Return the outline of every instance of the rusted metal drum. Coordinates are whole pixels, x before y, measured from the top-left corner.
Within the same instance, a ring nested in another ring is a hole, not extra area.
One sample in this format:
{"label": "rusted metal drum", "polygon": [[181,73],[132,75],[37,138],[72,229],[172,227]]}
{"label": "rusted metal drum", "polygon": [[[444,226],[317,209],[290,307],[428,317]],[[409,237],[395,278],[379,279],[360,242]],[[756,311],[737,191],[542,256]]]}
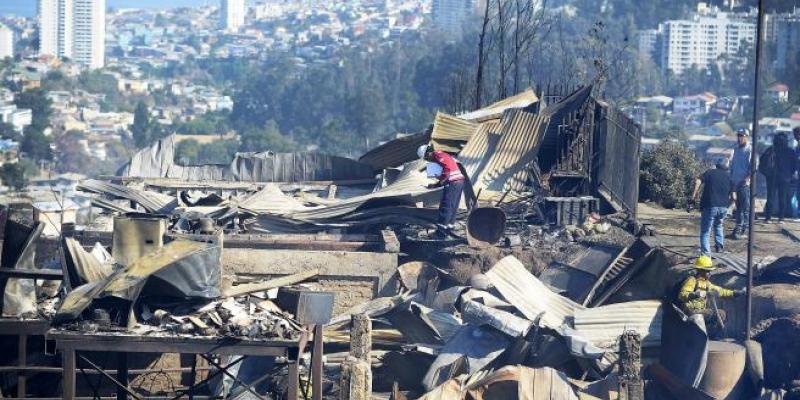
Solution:
{"label": "rusted metal drum", "polygon": [[469,245],[475,247],[483,247],[490,246],[498,242],[505,235],[506,219],[506,215],[502,210],[496,207],[476,207],[470,213],[467,222],[467,237]]}
{"label": "rusted metal drum", "polygon": [[716,399],[729,399],[738,398],[732,393],[743,375],[746,363],[746,350],[744,346],[731,342],[713,341],[709,341],[707,364],[704,375],[698,388]]}

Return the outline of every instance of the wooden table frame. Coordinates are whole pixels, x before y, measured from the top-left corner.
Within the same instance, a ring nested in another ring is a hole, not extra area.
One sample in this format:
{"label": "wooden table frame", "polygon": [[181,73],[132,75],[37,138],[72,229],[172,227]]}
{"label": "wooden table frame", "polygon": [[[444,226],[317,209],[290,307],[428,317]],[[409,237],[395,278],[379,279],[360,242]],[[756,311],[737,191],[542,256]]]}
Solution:
{"label": "wooden table frame", "polygon": [[53,372],[53,367],[36,367],[27,365],[27,345],[29,336],[45,336],[50,326],[50,322],[42,319],[24,320],[5,318],[0,318],[0,335],[18,336],[18,354],[17,365],[13,367],[3,368],[3,372],[10,371],[15,371],[17,375],[17,398],[25,398],[27,394],[26,388],[27,380],[27,375],[32,372],[43,371]]}
{"label": "wooden table frame", "polygon": [[[47,333],[48,339],[54,340],[63,357],[64,378],[63,385],[63,399],[75,400],[77,357],[79,351],[114,352],[119,354],[116,379],[106,375],[117,387],[117,399],[127,399],[130,392],[128,384],[127,353],[159,353],[236,355],[247,356],[263,356],[290,357],[290,350],[299,350],[300,344],[294,341],[243,340],[231,338],[217,338],[170,336],[135,336],[127,334],[71,332],[52,330]],[[290,399],[297,399],[297,390],[299,379],[299,371],[295,362],[289,362],[289,378],[288,393]]]}

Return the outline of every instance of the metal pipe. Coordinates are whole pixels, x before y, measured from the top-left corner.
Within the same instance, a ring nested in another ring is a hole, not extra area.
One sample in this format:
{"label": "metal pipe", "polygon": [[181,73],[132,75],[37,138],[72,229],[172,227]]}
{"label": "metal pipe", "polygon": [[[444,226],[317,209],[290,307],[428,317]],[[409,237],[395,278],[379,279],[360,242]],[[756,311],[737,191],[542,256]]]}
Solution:
{"label": "metal pipe", "polygon": [[748,234],[747,261],[747,280],[746,303],[746,339],[751,340],[752,312],[753,265],[754,224],[755,218],[756,179],[758,135],[759,128],[758,123],[760,116],[761,92],[760,72],[761,68],[765,29],[765,18],[766,14],[765,5],[765,0],[759,0],[758,5],[758,13],[756,47],[755,73],[754,92],[752,145],[750,180],[750,208]]}

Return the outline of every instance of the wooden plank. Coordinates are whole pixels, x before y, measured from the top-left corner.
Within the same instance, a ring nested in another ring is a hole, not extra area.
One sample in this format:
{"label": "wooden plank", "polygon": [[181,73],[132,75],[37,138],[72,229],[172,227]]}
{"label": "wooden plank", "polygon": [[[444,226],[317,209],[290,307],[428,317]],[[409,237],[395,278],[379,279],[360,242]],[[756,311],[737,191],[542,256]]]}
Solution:
{"label": "wooden plank", "polygon": [[[28,337],[25,333],[18,335],[18,366],[24,368],[27,364],[27,341]],[[27,376],[23,373],[17,373],[17,396],[20,398],[26,398],[26,390]]]}
{"label": "wooden plank", "polygon": [[241,285],[233,287],[223,293],[223,297],[234,297],[256,292],[287,286],[305,281],[319,275],[320,271],[319,269],[312,269],[307,271],[303,271],[295,274],[269,280],[265,282]]}
{"label": "wooden plank", "polygon": [[76,376],[75,369],[76,364],[75,355],[75,350],[68,347],[62,349],[62,353],[63,361],[62,365],[64,369],[62,395],[64,400],[75,400],[75,388],[76,390],[75,381]]}
{"label": "wooden plank", "polygon": [[55,341],[58,349],[74,349],[84,351],[110,351],[138,353],[175,353],[198,354],[212,353],[227,355],[244,355],[285,356],[289,348],[297,348],[297,342],[288,340],[255,340],[228,338],[216,338],[172,336],[149,336],[117,335],[97,333],[92,334],[88,333],[49,331],[47,338]]}
{"label": "wooden plank", "polygon": [[63,272],[60,270],[46,270],[42,269],[36,270],[5,268],[0,268],[0,275],[11,278],[24,278],[37,279],[60,280],[63,278]]}

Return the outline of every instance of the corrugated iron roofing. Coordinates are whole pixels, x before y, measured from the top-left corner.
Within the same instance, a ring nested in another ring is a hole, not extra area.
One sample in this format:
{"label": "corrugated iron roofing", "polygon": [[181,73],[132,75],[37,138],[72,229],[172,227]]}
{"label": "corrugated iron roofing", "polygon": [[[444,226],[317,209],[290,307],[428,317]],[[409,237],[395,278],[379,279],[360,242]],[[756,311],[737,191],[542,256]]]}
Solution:
{"label": "corrugated iron roofing", "polygon": [[662,320],[662,305],[660,301],[651,300],[621,303],[586,309],[576,311],[574,317],[574,327],[580,335],[589,340],[593,344],[604,349],[617,348],[619,338],[625,331],[632,330],[642,335],[642,346],[660,346],[661,342]]}
{"label": "corrugated iron roofing", "polygon": [[318,153],[274,153],[270,152],[248,153],[237,153],[230,165],[212,165],[182,166],[174,163],[176,135],[170,135],[137,152],[131,159],[129,163],[120,170],[119,175],[124,176],[151,178],[170,178],[191,181],[297,182],[368,179],[374,176],[373,170],[370,166],[350,159]]}
{"label": "corrugated iron roofing", "polygon": [[552,122],[543,136],[541,145],[542,155],[539,160],[539,165],[543,173],[549,171],[556,162],[558,157],[557,152],[559,132],[559,127],[569,122],[569,115],[576,112],[589,100],[592,89],[592,84],[578,89],[557,103],[547,106],[540,114],[544,116],[549,117]]}
{"label": "corrugated iron roofing", "polygon": [[482,122],[473,136],[467,143],[461,152],[458,156],[459,160],[464,167],[471,180],[479,175],[485,165],[486,157],[487,153],[493,152],[496,145],[499,140],[501,123],[499,119]]}
{"label": "corrugated iron roofing", "polygon": [[501,132],[497,143],[494,149],[488,149],[485,156],[489,159],[482,161],[486,164],[471,180],[476,191],[482,189],[482,198],[491,198],[496,193],[502,193],[508,190],[515,192],[523,191],[528,181],[527,166],[536,160],[543,135],[549,125],[549,119],[545,116],[532,114],[519,109],[505,111],[503,115]]}
{"label": "corrugated iron roofing", "polygon": [[156,192],[136,189],[124,186],[96,180],[90,180],[82,181],[77,187],[78,190],[108,195],[129,200],[137,203],[151,213],[170,213],[177,205],[177,198]]}
{"label": "corrugated iron roofing", "polygon": [[431,135],[431,140],[437,150],[441,150],[453,153],[457,153],[461,151],[465,143],[474,135],[480,125],[475,122],[469,121],[450,115],[444,113],[438,112],[435,117],[433,128]]}
{"label": "corrugated iron roofing", "polygon": [[551,329],[556,329],[565,324],[578,310],[584,310],[583,306],[553,292],[543,283],[527,270],[521,262],[513,256],[507,256],[494,265],[486,274],[492,283],[508,302],[515,306],[525,317],[532,321],[536,321],[541,316],[540,324]]}
{"label": "corrugated iron roofing", "polygon": [[369,165],[376,169],[382,169],[400,166],[407,162],[412,161],[418,158],[416,152],[418,147],[429,142],[431,137],[430,131],[426,131],[406,136],[392,140],[374,148],[360,157],[359,162]]}
{"label": "corrugated iron roofing", "polygon": [[507,109],[526,108],[538,102],[539,99],[532,88],[529,88],[518,94],[501,100],[483,108],[470,112],[459,115],[458,117],[467,120],[479,122],[499,118]]}

